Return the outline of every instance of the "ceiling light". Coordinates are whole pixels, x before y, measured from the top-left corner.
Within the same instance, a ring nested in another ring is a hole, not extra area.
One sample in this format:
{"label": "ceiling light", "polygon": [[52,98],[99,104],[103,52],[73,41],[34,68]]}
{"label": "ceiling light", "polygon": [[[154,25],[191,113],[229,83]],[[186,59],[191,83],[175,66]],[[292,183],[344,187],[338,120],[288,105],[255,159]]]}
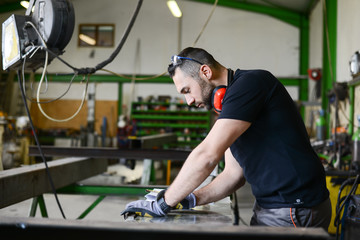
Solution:
{"label": "ceiling light", "polygon": [[[30,1],[22,1],[21,0],[20,5],[26,9],[28,9],[30,3],[28,2]],[[34,12],[34,5],[32,8],[32,12]]]}
{"label": "ceiling light", "polygon": [[86,43],[90,45],[94,45],[96,44],[96,40],[84,34],[79,34],[79,38]]}
{"label": "ceiling light", "polygon": [[180,18],[182,15],[182,13],[176,1],[174,0],[171,0],[167,1],[167,4],[170,10],[174,17]]}
{"label": "ceiling light", "polygon": [[[22,66],[26,69],[35,70],[43,65],[46,58],[46,51],[36,51],[40,48],[45,48],[50,50],[55,54],[48,56],[48,63],[57,55],[63,54],[63,50],[70,40],[74,29],[74,10],[70,0],[45,0],[37,1],[31,0],[25,15],[12,15],[2,23],[2,50],[3,70],[17,70]],[[32,14],[30,9],[36,9]],[[26,60],[24,59],[31,54]],[[58,4],[60,2],[63,4]]]}
{"label": "ceiling light", "polygon": [[20,5],[26,9],[29,7],[29,1],[22,1],[21,0]]}

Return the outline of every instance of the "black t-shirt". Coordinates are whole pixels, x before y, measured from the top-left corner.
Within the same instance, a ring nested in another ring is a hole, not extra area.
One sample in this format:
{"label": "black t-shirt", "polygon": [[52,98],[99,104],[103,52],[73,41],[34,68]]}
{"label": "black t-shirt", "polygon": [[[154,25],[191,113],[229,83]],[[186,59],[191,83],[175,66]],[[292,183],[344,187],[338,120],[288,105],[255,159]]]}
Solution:
{"label": "black t-shirt", "polygon": [[236,70],[234,79],[229,85],[223,100],[222,111],[218,119],[236,119],[251,122],[250,128],[241,135],[230,147],[232,153],[243,169],[246,180],[251,184],[252,191],[259,205],[264,208],[295,207],[312,207],[324,201],[329,195],[326,185],[324,169],[317,155],[312,148],[301,116],[292,99],[283,85],[269,72],[262,70]]}

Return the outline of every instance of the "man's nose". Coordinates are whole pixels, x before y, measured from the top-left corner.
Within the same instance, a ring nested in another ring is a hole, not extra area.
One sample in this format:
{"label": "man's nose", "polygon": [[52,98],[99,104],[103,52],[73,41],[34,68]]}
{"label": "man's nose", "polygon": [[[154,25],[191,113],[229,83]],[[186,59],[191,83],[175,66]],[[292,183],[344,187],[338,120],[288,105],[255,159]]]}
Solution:
{"label": "man's nose", "polygon": [[194,98],[188,95],[185,95],[185,97],[186,101],[189,106],[193,104],[195,100]]}

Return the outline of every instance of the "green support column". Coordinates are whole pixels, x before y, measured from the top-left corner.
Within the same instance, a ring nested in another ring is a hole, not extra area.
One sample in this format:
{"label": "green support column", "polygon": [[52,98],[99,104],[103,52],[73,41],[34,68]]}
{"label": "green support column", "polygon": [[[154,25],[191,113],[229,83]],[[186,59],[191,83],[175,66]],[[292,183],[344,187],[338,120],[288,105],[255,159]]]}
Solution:
{"label": "green support column", "polygon": [[122,113],[122,98],[123,84],[122,82],[118,82],[118,115],[117,117],[121,115]]}
{"label": "green support column", "polygon": [[349,122],[348,133],[352,136],[354,132],[354,125],[355,127],[356,123],[354,123],[354,114],[355,108],[354,110],[355,98],[355,87],[354,85],[350,85],[349,88],[349,97],[350,101],[349,108],[349,117],[350,121]]}
{"label": "green support column", "polygon": [[[309,66],[309,20],[308,16],[301,15],[300,20],[300,24],[299,28],[300,32],[300,51],[299,70],[299,74],[302,75],[307,75],[307,71]],[[307,101],[308,99],[308,79],[304,79],[306,80],[301,80],[300,85],[299,101]],[[301,114],[304,120],[305,115],[305,111],[304,107],[301,107]]]}
{"label": "green support column", "polygon": [[322,89],[322,107],[325,111],[326,126],[327,134],[326,138],[330,136],[331,128],[329,124],[330,123],[329,100],[327,96],[328,91],[332,89],[333,85],[336,81],[336,69],[337,31],[337,0],[325,0],[323,15],[323,52],[323,66]]}
{"label": "green support column", "polygon": [[48,216],[48,215],[45,203],[43,196],[44,195],[40,195],[33,198],[29,214],[30,217],[35,217],[36,215],[37,207],[39,204],[41,215],[42,217],[47,218]]}

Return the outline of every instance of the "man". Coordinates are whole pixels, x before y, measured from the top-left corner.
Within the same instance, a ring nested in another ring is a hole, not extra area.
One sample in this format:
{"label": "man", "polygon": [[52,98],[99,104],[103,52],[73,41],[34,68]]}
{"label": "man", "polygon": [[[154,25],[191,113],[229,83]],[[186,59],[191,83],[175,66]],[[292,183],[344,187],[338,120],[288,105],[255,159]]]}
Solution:
{"label": "man", "polygon": [[[190,208],[219,200],[229,195],[248,182],[256,199],[251,225],[307,227],[322,227],[327,230],[331,217],[331,205],[329,199],[329,193],[326,187],[324,168],[312,148],[302,119],[293,101],[283,85],[269,72],[262,70],[236,70],[235,73],[218,63],[207,51],[197,48],[186,48],[177,55],[172,57],[172,62],[169,66],[168,71],[175,84],[177,91],[185,96],[188,105],[211,108],[214,93],[220,86],[226,86],[226,92],[221,102],[222,108],[217,120],[205,139],[191,152],[176,178],[166,191],[160,193],[157,200],[152,202],[140,200],[128,204],[123,214],[130,213],[136,213],[142,216],[164,216],[180,202],[184,206]],[[209,175],[224,155],[225,157],[225,168],[211,183],[200,189],[194,191]]]}

